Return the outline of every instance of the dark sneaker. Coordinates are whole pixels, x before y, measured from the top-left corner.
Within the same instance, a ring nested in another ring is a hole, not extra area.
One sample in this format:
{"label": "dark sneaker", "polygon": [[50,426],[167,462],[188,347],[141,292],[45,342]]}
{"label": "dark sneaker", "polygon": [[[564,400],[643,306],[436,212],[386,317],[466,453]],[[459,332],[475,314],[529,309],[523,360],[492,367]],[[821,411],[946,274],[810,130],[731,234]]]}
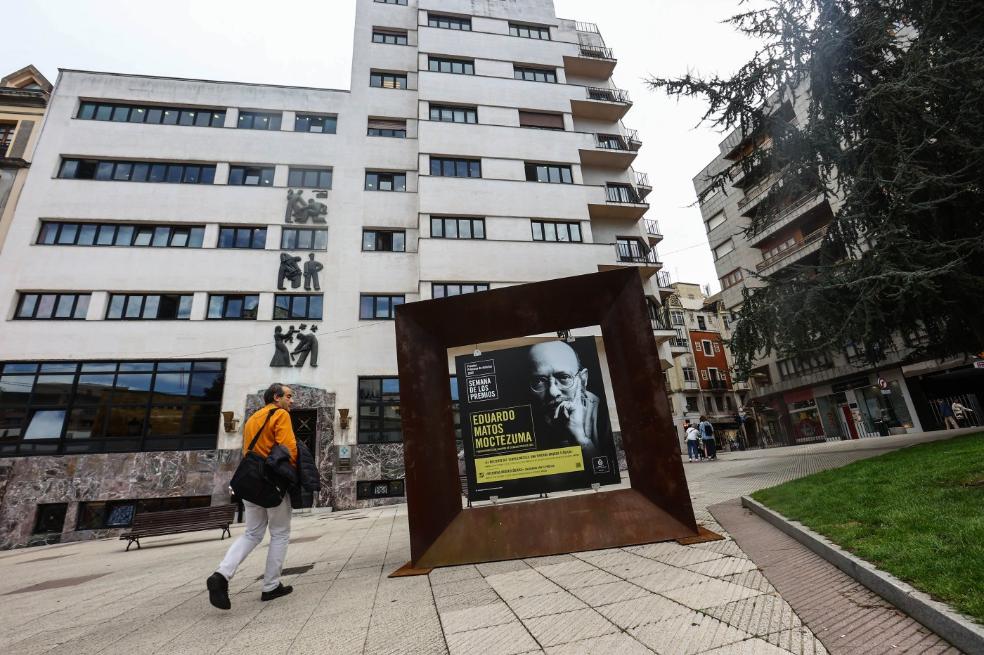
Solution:
{"label": "dark sneaker", "polygon": [[271,591],[261,593],[261,601],[268,601],[290,594],[293,590],[293,586],[284,586],[281,582],[278,587]]}
{"label": "dark sneaker", "polygon": [[228,581],[221,573],[215,572],[207,579],[207,586],[209,593],[209,598],[210,602],[214,607],[225,610],[231,609],[231,603],[228,594]]}

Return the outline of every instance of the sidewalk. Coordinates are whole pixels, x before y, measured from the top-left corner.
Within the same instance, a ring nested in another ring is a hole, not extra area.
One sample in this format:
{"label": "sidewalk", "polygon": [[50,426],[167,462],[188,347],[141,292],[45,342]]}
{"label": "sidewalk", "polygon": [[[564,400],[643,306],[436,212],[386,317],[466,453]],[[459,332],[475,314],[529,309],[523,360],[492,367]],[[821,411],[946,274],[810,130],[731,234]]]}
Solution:
{"label": "sidewalk", "polygon": [[[210,532],[148,540],[142,549],[125,553],[121,541],[75,543],[0,553],[0,590],[7,611],[0,615],[0,653],[265,653],[373,654],[394,653],[607,653],[815,655],[828,651],[733,539],[690,546],[667,543],[527,560],[439,569],[425,577],[390,579],[386,576],[409,559],[409,540],[405,505],[360,511],[295,517],[284,583],[296,585],[293,595],[270,603],[259,603],[259,582],[266,546],[260,545],[230,584],[234,609],[224,613],[209,606],[203,582],[230,544]],[[714,531],[723,532],[706,507],[768,485],[914,443],[955,435],[956,431],[721,455],[720,461],[685,465],[699,521]],[[890,647],[872,635],[873,652],[889,652]]]}

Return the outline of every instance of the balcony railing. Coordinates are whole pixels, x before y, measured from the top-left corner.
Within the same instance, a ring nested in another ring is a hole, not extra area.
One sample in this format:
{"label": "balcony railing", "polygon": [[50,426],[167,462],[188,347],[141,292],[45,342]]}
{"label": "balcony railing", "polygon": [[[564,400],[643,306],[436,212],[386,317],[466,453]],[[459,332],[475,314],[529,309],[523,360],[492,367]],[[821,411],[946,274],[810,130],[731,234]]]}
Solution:
{"label": "balcony railing", "polygon": [[575,21],[575,27],[576,31],[581,32],[589,33],[600,34],[598,26],[594,23]]}
{"label": "balcony railing", "polygon": [[650,317],[653,331],[673,331],[673,328],[669,324],[668,316],[666,316],[664,312],[660,312],[655,315]]}
{"label": "balcony railing", "polygon": [[761,229],[753,236],[758,236],[768,230],[779,222],[800,209],[808,205],[817,201],[818,196],[818,192],[811,192],[789,205],[777,209],[767,215],[763,220]]}
{"label": "balcony railing", "polygon": [[728,390],[728,385],[727,381],[719,379],[713,379],[709,381],[709,385],[710,389],[715,390]]}
{"label": "balcony railing", "polygon": [[640,172],[636,172],[637,184],[638,186],[651,188],[651,184],[648,177],[647,173]]}
{"label": "balcony railing", "polygon": [[642,142],[638,134],[638,130],[633,129],[631,130],[627,130],[625,134],[625,139],[629,146],[633,150],[637,150],[642,147]]}
{"label": "balcony railing", "polygon": [[615,58],[613,52],[610,48],[604,47],[585,45],[580,45],[579,48],[581,57],[585,57],[609,60],[614,60]]}
{"label": "balcony railing", "polygon": [[640,242],[633,242],[629,243],[619,242],[614,244],[615,247],[617,260],[622,263],[652,264],[656,265],[660,264],[657,252],[655,248],[647,248]]}
{"label": "balcony railing", "polygon": [[658,287],[663,289],[670,288],[672,282],[670,274],[668,271],[659,271],[657,274],[657,283]]}
{"label": "balcony railing", "polygon": [[754,186],[746,190],[744,197],[738,200],[737,206],[740,210],[753,201],[757,200],[767,192],[771,187],[775,180],[772,176],[766,178]]}
{"label": "balcony railing", "polygon": [[828,226],[825,226],[809,234],[801,241],[795,245],[757,264],[757,270],[760,271],[770,267],[787,258],[802,251],[806,247],[821,240],[827,232]]}
{"label": "balcony railing", "polygon": [[586,90],[588,99],[593,100],[622,103],[630,103],[629,95],[627,91],[615,88],[587,87]]}
{"label": "balcony railing", "polygon": [[619,136],[597,134],[597,147],[600,149],[622,151],[629,151],[628,143]]}
{"label": "balcony railing", "polygon": [[662,236],[657,219],[645,219],[645,228],[647,235],[658,236]]}
{"label": "balcony railing", "polygon": [[[699,389],[699,383],[694,380],[684,380],[684,388],[689,390],[694,389]],[[692,410],[688,407],[688,411],[693,411],[697,411],[696,407]]]}
{"label": "balcony railing", "polygon": [[5,139],[0,141],[0,158],[5,158],[12,141],[12,139]]}
{"label": "balcony railing", "polygon": [[641,197],[636,189],[629,185],[616,185],[610,184],[606,186],[606,199],[608,203],[633,204],[637,204],[642,203]]}

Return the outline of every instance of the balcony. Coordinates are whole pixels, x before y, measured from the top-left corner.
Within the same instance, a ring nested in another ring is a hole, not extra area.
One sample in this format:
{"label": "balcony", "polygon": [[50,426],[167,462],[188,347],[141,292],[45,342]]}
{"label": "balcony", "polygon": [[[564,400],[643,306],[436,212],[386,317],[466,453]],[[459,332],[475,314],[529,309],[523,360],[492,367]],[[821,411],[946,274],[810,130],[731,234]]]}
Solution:
{"label": "balcony", "polygon": [[641,199],[645,199],[652,192],[652,187],[647,174],[646,173],[636,172],[636,186]]}
{"label": "balcony", "polygon": [[827,231],[827,225],[807,235],[799,242],[787,249],[759,263],[756,267],[758,272],[764,275],[775,273],[780,268],[790,264],[818,250],[821,242]]}
{"label": "balcony", "polygon": [[644,219],[645,231],[650,245],[655,245],[664,239],[658,223],[657,219]]}
{"label": "balcony", "polygon": [[709,382],[709,388],[713,391],[729,391],[729,385],[726,380],[718,379],[710,379]]}
{"label": "balcony", "polygon": [[690,353],[689,343],[689,339],[681,338],[678,336],[670,341],[670,348],[671,352],[674,357],[685,355]]}
{"label": "balcony", "polygon": [[580,147],[579,152],[582,166],[588,166],[626,170],[637,157],[637,151],[630,148],[629,143],[623,136],[610,134],[596,134],[594,147]]}
{"label": "balcony", "polygon": [[747,217],[751,215],[754,208],[759,202],[767,196],[769,191],[777,179],[777,175],[770,175],[744,191],[744,195],[737,203],[737,207],[743,217]]}
{"label": "balcony", "polygon": [[617,63],[616,59],[611,49],[602,46],[579,44],[577,54],[564,55],[564,66],[568,75],[597,79],[608,80],[611,76]]}
{"label": "balcony", "polygon": [[[817,208],[826,203],[823,194],[815,193],[806,195],[788,206],[780,208],[769,216],[764,218],[764,225],[761,230],[752,236],[749,240],[750,245],[756,246],[780,230],[801,218],[810,214]],[[830,213],[829,204],[826,211]]]}
{"label": "balcony", "polygon": [[643,144],[641,138],[639,137],[638,130],[627,130],[625,138],[630,150],[637,151],[641,148]]}
{"label": "balcony", "polygon": [[628,184],[612,184],[605,185],[605,203],[588,201],[589,216],[593,219],[608,219],[624,221],[637,221],[641,219],[649,208],[649,204],[643,201],[635,187]]}
{"label": "balcony", "polygon": [[640,274],[645,280],[653,276],[661,269],[662,265],[655,249],[647,248],[641,241],[633,240],[627,241],[623,240],[611,245],[615,251],[614,264],[601,264],[597,267],[599,271],[615,270],[627,267],[638,268]]}
{"label": "balcony", "polygon": [[656,285],[658,288],[659,296],[662,298],[666,298],[676,292],[671,286],[672,282],[671,277],[668,271],[661,270],[656,277]]}
{"label": "balcony", "polygon": [[611,122],[616,122],[624,117],[632,105],[628,92],[624,90],[613,88],[591,87],[585,87],[584,99],[571,99],[572,112],[575,118]]}
{"label": "balcony", "polygon": [[661,344],[676,337],[676,333],[669,323],[669,318],[664,310],[658,313],[656,317],[651,317],[651,324],[657,344]]}

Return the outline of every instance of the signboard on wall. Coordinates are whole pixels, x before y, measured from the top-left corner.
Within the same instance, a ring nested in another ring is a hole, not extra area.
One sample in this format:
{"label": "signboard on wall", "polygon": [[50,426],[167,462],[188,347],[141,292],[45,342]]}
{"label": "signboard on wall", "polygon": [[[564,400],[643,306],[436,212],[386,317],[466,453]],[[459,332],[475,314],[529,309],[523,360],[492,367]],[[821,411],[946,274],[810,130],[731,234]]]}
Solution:
{"label": "signboard on wall", "polygon": [[593,484],[616,484],[620,481],[599,358],[593,337],[567,342],[559,340],[456,358],[456,368],[459,391],[461,423],[469,496],[470,500],[484,500],[493,496],[507,497],[589,487]]}

